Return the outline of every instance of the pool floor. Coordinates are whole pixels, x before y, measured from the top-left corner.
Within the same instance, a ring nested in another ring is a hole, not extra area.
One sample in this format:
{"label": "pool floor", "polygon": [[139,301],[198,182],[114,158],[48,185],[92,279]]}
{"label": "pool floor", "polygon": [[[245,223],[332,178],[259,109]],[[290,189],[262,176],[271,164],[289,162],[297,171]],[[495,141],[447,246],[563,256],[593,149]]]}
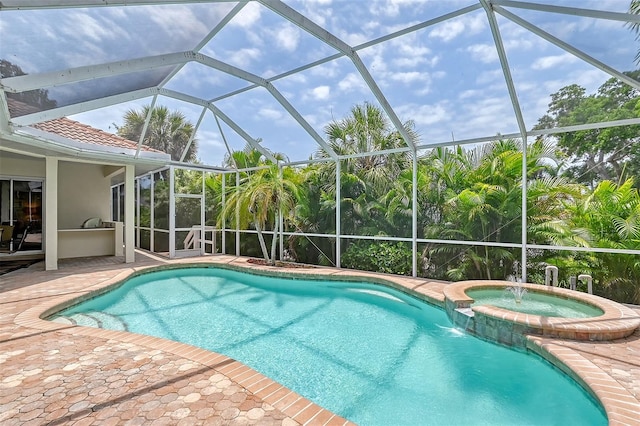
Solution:
{"label": "pool floor", "polygon": [[[113,263],[119,258],[80,259],[73,262],[62,262],[59,271],[44,272],[42,263],[1,277],[0,330],[0,363],[2,370],[0,381],[0,421],[3,425],[42,424],[47,422],[88,424],[107,423],[119,424],[129,421],[148,424],[212,423],[283,424],[344,424],[344,420],[315,407],[232,360],[188,346],[157,339],[103,330],[58,327],[40,319],[40,315],[63,298],[72,298],[126,277],[136,269],[169,263],[194,262],[194,259],[169,261],[137,253],[136,264]],[[605,388],[608,393],[605,404],[615,415],[609,419],[611,424],[638,424],[640,405],[637,395],[640,388],[640,368],[635,360],[640,359],[640,332],[630,337],[612,342],[568,342],[557,339],[536,338],[537,343],[547,351],[570,365],[595,388]],[[409,278],[393,280],[437,298],[445,284]],[[208,262],[234,262],[249,267],[245,259],[226,256],[199,259]],[[327,269],[324,273],[352,275],[356,272]]]}

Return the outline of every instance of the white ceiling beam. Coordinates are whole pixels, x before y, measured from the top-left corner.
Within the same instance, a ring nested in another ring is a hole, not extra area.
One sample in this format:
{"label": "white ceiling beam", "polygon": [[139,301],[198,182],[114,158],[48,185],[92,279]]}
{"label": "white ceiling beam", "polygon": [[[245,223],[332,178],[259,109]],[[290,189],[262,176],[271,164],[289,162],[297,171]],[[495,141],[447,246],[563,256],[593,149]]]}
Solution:
{"label": "white ceiling beam", "polygon": [[164,89],[158,89],[159,94],[169,97],[191,103],[204,106],[210,109],[212,113],[221,118],[224,122],[253,147],[260,151],[266,157],[275,163],[278,163],[274,156],[262,147],[256,139],[252,137],[246,132],[235,122],[212,103],[196,97],[179,92],[162,88]]}
{"label": "white ceiling beam", "polygon": [[230,118],[214,105],[210,103],[209,107],[213,114],[221,119],[232,129],[239,135],[251,146],[259,151],[267,158],[274,163],[277,164],[278,160],[267,150],[263,147],[260,144],[256,139],[252,137],[239,126]]}
{"label": "white ceiling beam", "polygon": [[7,99],[4,91],[0,89],[0,133],[5,133],[9,132],[10,114],[8,107]]}
{"label": "white ceiling beam", "polygon": [[267,81],[263,78],[244,70],[211,57],[205,55],[200,53],[194,53],[193,60],[208,67],[213,68],[233,76],[250,82],[263,87],[266,85]]}
{"label": "white ceiling beam", "polygon": [[337,154],[311,126],[302,116],[270,82],[265,87],[271,94],[285,109],[307,132],[325,151],[332,159],[337,159]]}
{"label": "white ceiling beam", "polygon": [[102,64],[85,66],[58,71],[36,74],[31,74],[0,79],[5,91],[15,93],[31,90],[53,87],[76,82],[84,81],[142,71],[150,70],[175,65],[179,65],[194,60],[194,51],[181,52],[147,57],[123,61],[118,61]]}
{"label": "white ceiling beam", "polygon": [[396,129],[401,134],[406,145],[415,151],[415,144],[411,137],[379,87],[360,58],[358,54],[354,52],[351,58],[356,68],[367,85],[385,112]]}
{"label": "white ceiling beam", "polygon": [[182,153],[179,162],[183,162],[186,155],[193,142],[193,141],[198,130],[204,117],[207,110],[208,110],[205,106],[202,111],[196,124],[184,149]]}
{"label": "white ceiling beam", "polygon": [[590,123],[556,128],[533,130],[528,132],[530,136],[545,135],[564,133],[588,130],[590,130],[635,125],[640,125],[640,118],[630,118],[632,119],[627,119],[603,122],[595,123]]}
{"label": "white ceiling beam", "polygon": [[626,22],[635,22],[640,23],[640,15],[635,15],[627,13],[613,12],[579,8],[544,4],[507,0],[494,0],[491,2],[495,5],[546,12],[587,17],[601,19],[614,20]]}
{"label": "white ceiling beam", "polygon": [[[215,35],[225,27],[242,9],[246,4],[241,2],[236,5],[201,41],[201,42],[196,45],[193,51],[198,52],[212,40]],[[184,67],[184,63],[175,68],[158,86],[162,88]]]}
{"label": "white ceiling beam", "polygon": [[284,18],[350,58],[363,79],[397,130],[402,136],[406,144],[413,149],[415,149],[415,145],[410,136],[406,130],[377,84],[360,58],[353,48],[343,41],[284,3],[279,0],[258,0],[263,5]]}
{"label": "white ceiling beam", "polygon": [[475,4],[446,14],[433,19],[431,19],[381,37],[375,39],[353,47],[354,51],[358,51],[407,34],[432,26],[437,24],[477,10],[483,7],[479,4]]}
{"label": "white ceiling beam", "polygon": [[[266,79],[269,83],[303,71],[311,68],[331,61],[339,58],[345,56],[345,55],[341,53],[337,53],[330,56],[302,66],[283,73]],[[221,95],[210,100],[214,102],[225,99],[250,90],[259,86],[255,84]]]}
{"label": "white ceiling beam", "polygon": [[147,88],[125,93],[70,105],[40,112],[12,118],[11,123],[18,125],[30,125],[36,123],[72,115],[109,106],[115,105],[140,99],[147,97],[153,96],[158,93],[158,89],[154,88]]}
{"label": "white ceiling beam", "polygon": [[180,92],[175,91],[170,89],[162,88],[155,88],[158,94],[189,103],[197,105],[204,107],[209,107],[210,103],[209,101],[190,95]]}
{"label": "white ceiling beam", "polygon": [[[578,131],[598,129],[635,125],[640,125],[640,118],[627,119],[604,122],[584,124],[578,125],[528,131],[526,136],[531,137],[537,136],[557,134]],[[443,141],[424,144],[417,146],[417,150],[430,149],[440,147],[483,143],[490,142],[502,139],[516,139],[521,137],[521,133],[507,133],[468,139]]]}
{"label": "white ceiling beam", "polygon": [[153,98],[147,113],[143,127],[138,140],[136,152],[134,157],[138,159],[143,144],[144,138],[146,135],[152,116],[155,105],[157,101],[158,95],[156,94]]}
{"label": "white ceiling beam", "polygon": [[257,0],[262,4],[285,19],[293,23],[300,28],[308,32],[325,43],[348,56],[352,54],[353,50],[349,45],[328,31],[284,3],[279,0]]}
{"label": "white ceiling beam", "polygon": [[518,97],[512,77],[508,61],[497,22],[495,15],[491,6],[487,0],[480,0],[481,5],[485,10],[492,34],[494,41],[509,94],[514,112],[522,139],[526,141],[527,132],[523,117],[522,111],[520,106]]}
{"label": "white ceiling beam", "polygon": [[270,93],[281,105],[305,130],[317,143],[323,147],[332,158],[337,158],[336,154],[326,143],[322,138],[301,115],[293,105],[289,103],[286,99],[273,85],[263,78],[231,65],[202,54],[195,54],[195,60],[202,64],[219,70],[220,71],[245,80],[267,89]]}
{"label": "white ceiling beam", "polygon": [[640,83],[632,78],[627,76],[580,50],[559,39],[538,27],[499,6],[495,6],[494,10],[501,15],[555,45],[610,75],[618,79],[635,88],[640,90]]}
{"label": "white ceiling beam", "polygon": [[245,3],[250,0],[2,0],[0,3],[0,11],[5,10],[53,9],[72,8],[98,7],[121,6],[152,5],[164,5],[192,3],[238,2],[237,1]]}
{"label": "white ceiling beam", "polygon": [[237,168],[238,170],[238,166],[236,161],[232,154],[232,152],[229,145],[224,132],[220,123],[218,117],[213,111],[214,110],[209,110],[211,111],[217,125],[220,134],[224,143],[230,160],[233,164],[236,170]]}
{"label": "white ceiling beam", "polygon": [[[434,19],[423,22],[387,35],[353,47],[353,51],[358,51],[381,43],[439,23],[445,20],[450,19],[481,8],[479,4],[469,6]],[[266,79],[271,82],[276,81],[312,68],[332,61],[347,55],[339,51],[338,53],[318,60]],[[238,89],[210,100],[214,102],[225,99],[258,87],[257,85],[251,85],[244,88]]]}

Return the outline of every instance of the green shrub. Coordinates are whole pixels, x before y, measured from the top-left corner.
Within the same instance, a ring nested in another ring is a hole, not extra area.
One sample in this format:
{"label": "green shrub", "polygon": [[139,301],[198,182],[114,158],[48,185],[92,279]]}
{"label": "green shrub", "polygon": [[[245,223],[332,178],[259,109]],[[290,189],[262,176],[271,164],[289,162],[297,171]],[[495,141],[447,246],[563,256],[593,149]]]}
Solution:
{"label": "green shrub", "polygon": [[342,256],[342,266],[348,268],[402,275],[412,275],[412,253],[408,244],[400,242],[394,243],[371,241],[360,241],[350,245]]}

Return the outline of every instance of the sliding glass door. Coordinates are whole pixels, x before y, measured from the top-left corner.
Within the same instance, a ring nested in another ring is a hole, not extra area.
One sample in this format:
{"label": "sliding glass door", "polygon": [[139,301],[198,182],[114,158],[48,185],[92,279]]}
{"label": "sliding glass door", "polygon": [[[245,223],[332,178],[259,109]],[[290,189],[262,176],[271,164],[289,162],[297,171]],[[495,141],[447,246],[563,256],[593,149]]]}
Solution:
{"label": "sliding glass door", "polygon": [[42,251],[43,180],[18,178],[0,178],[0,224],[2,224],[2,231],[0,248],[1,252],[8,253],[31,251]]}

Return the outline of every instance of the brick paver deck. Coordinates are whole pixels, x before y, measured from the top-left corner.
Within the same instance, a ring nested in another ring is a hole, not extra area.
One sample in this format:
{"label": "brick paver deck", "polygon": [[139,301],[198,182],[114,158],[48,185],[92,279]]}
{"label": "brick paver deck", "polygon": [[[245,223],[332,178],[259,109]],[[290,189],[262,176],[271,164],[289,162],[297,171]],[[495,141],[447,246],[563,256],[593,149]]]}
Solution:
{"label": "brick paver deck", "polygon": [[[136,270],[168,263],[219,262],[251,266],[245,259],[228,256],[220,256],[170,261],[137,252],[135,264],[123,264],[121,258],[110,257],[61,261],[59,271],[44,271],[42,263],[0,277],[0,425],[169,424],[173,425],[212,424],[342,425],[349,423],[232,359],[183,344],[128,333],[82,327],[72,327],[41,320],[39,316],[51,306],[66,298],[73,298],[122,279]],[[593,387],[600,387],[599,395],[609,399],[606,404],[611,424],[640,424],[640,330],[628,338],[609,342],[578,342],[537,338],[541,351],[568,364]],[[433,303],[442,305],[445,283],[419,279],[367,274],[371,280],[381,276],[394,282],[394,286],[415,291]],[[309,274],[326,273],[336,276],[364,275],[353,271],[317,268],[286,271]]]}

